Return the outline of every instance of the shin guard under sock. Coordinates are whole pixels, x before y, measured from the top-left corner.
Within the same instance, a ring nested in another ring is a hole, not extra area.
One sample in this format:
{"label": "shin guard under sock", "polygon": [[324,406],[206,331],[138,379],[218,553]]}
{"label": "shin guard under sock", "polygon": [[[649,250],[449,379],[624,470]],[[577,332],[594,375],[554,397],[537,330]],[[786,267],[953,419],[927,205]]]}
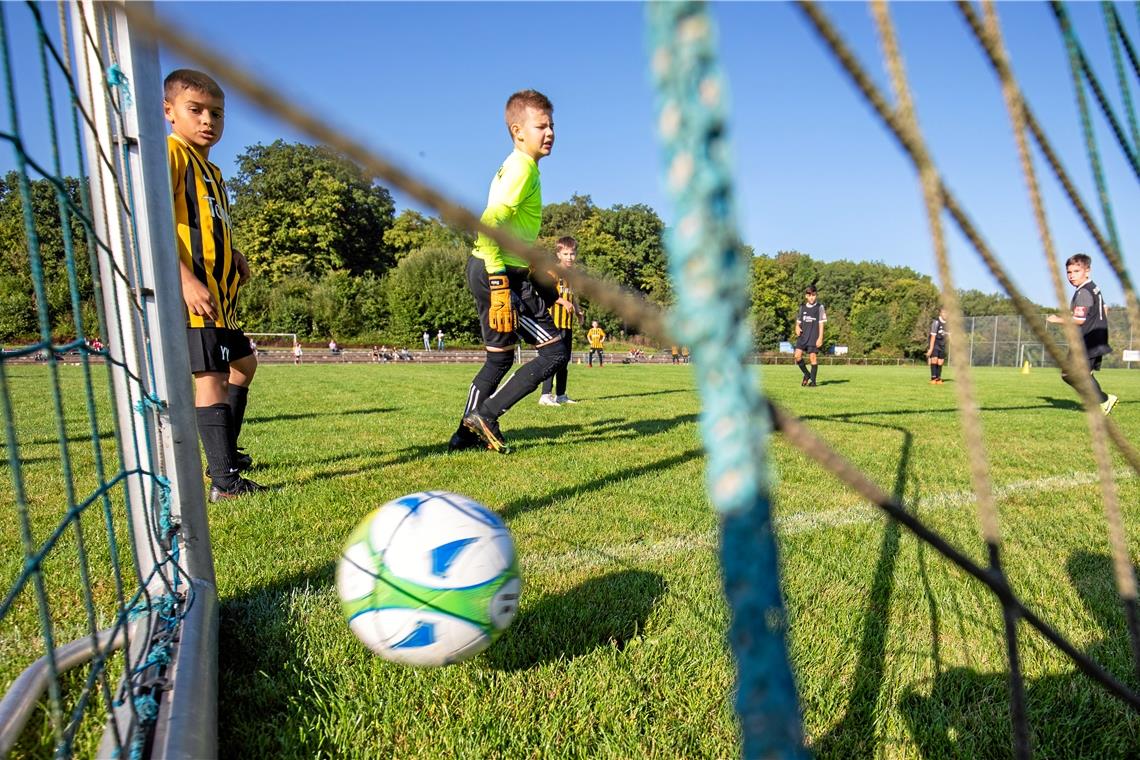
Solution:
{"label": "shin guard under sock", "polygon": [[238,473],[234,463],[231,410],[228,404],[223,402],[204,407],[196,407],[197,426],[207,460],[207,473],[214,485],[223,490],[230,490],[237,481]]}

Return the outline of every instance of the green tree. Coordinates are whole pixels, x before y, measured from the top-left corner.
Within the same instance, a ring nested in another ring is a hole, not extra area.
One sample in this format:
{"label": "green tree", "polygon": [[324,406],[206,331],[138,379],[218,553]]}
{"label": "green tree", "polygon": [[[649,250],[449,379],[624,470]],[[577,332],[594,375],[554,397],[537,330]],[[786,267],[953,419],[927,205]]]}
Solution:
{"label": "green tree", "polygon": [[436,217],[427,217],[420,213],[411,209],[404,209],[395,219],[392,225],[385,232],[383,238],[385,244],[393,253],[397,261],[413,251],[428,247],[456,247],[470,249],[474,243],[474,235],[449,227]]}
{"label": "green tree", "polygon": [[256,276],[278,281],[290,275],[308,275],[318,278],[332,270],[344,270],[354,275],[367,273],[382,274],[394,263],[394,254],[383,239],[394,218],[394,204],[388,190],[373,183],[361,168],[328,148],[278,140],[267,146],[260,144],[248,147],[237,159],[239,168],[229,185],[233,196],[232,214],[235,244],[248,258]]}
{"label": "green tree", "polygon": [[465,269],[468,252],[464,247],[430,247],[407,254],[386,276],[385,287],[389,317],[389,334],[402,341],[417,342],[424,329],[433,332],[440,328],[454,340],[472,342],[480,335],[478,315],[466,286]]}
{"label": "green tree", "polygon": [[[30,342],[38,338],[39,326],[19,174],[10,171],[0,182],[0,342]],[[66,257],[66,241],[56,185],[47,179],[30,182],[32,215],[42,266],[42,279],[50,328],[53,336],[60,339],[75,338],[77,331],[72,306],[72,292]],[[88,254],[86,230],[78,216],[70,211],[65,211],[71,241],[76,285],[78,291],[81,325],[84,335],[94,337],[98,331],[97,313],[93,297],[93,282]],[[80,208],[80,179],[65,177],[62,181],[64,195],[73,208]]]}

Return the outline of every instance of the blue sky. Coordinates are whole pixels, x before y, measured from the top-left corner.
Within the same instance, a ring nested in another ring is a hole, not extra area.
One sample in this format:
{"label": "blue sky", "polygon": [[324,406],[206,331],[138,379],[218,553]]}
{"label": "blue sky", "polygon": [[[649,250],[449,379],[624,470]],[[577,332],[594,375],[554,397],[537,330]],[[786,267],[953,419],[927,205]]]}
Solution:
{"label": "blue sky", "polygon": [[[654,97],[648,76],[643,5],[632,3],[158,3],[159,15],[240,62],[305,106],[480,212],[490,177],[510,148],[501,115],[506,95],[525,86],[542,90],[554,101],[557,135],[554,153],[541,164],[545,202],[564,201],[574,193],[590,194],[597,205],[647,203],[669,223],[672,211],[660,187],[660,153],[654,130]],[[730,133],[735,159],[738,218],[743,238],[762,254],[795,248],[819,259],[878,260],[934,273],[933,254],[916,178],[908,162],[794,7],[783,3],[722,3],[711,6],[731,97]],[[943,175],[1021,288],[1035,301],[1054,301],[997,81],[952,3],[932,2],[891,4],[925,136]],[[1001,3],[998,9],[1014,68],[1032,106],[1096,217],[1100,217],[1062,40],[1045,3]],[[1140,242],[1140,187],[1101,118],[1093,117],[1127,262]],[[229,174],[245,145],[302,137],[232,95],[227,102],[227,129],[211,157]],[[883,88],[888,84],[867,4],[834,2],[824,8]],[[1120,114],[1120,98],[1099,3],[1069,4],[1078,33]],[[1092,241],[1039,162],[1058,254],[1093,250]],[[948,224],[957,285],[991,291],[998,287]],[[1093,273],[1112,302],[1122,302],[1121,289],[1097,255]],[[1131,39],[1140,43],[1140,20],[1134,3],[1117,5]],[[164,53],[164,70],[190,63]],[[1132,97],[1140,100],[1140,83],[1132,78]]]}

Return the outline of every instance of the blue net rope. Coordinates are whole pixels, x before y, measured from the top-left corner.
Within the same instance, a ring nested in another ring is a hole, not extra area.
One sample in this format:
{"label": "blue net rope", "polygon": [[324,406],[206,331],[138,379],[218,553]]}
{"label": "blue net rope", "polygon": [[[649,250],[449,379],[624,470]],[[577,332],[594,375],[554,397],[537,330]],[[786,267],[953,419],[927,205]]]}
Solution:
{"label": "blue net rope", "polygon": [[749,261],[739,242],[734,215],[729,148],[726,131],[726,87],[716,59],[713,24],[702,3],[655,3],[648,5],[651,54],[666,185],[675,206],[676,225],[668,242],[670,270],[678,294],[671,329],[681,343],[693,346],[693,360],[702,402],[701,431],[707,454],[709,492],[722,519],[721,550],[725,589],[732,613],[729,637],[737,662],[737,712],[742,726],[744,757],[805,757],[798,699],[786,648],[787,618],[780,589],[777,551],[772,523],[766,450],[771,421],[761,399],[756,377],[746,360],[754,345],[748,317]]}

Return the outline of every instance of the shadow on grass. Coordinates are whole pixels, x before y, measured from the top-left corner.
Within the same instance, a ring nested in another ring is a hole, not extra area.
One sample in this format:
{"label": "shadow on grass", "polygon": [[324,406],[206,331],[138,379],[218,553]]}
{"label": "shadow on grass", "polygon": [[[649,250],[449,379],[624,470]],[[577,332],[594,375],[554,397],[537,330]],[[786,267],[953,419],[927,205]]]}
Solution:
{"label": "shadow on grass", "polygon": [[656,573],[639,570],[622,570],[588,580],[564,593],[548,595],[517,618],[509,632],[483,656],[491,668],[507,671],[525,670],[546,662],[572,659],[602,648],[622,649],[643,630],[648,616],[667,589],[665,579]]}
{"label": "shadow on grass", "polygon": [[304,637],[290,611],[292,599],[312,589],[325,589],[334,585],[335,564],[329,561],[308,572],[299,573],[223,601],[220,608],[218,652],[218,746],[222,758],[267,757],[307,757],[328,756],[335,748],[323,745],[318,732],[296,730],[306,713],[322,713],[326,694],[336,689],[335,679],[308,664],[296,642]]}
{"label": "shadow on grass", "polygon": [[822,380],[817,382],[817,386],[823,386],[845,384],[851,381],[848,379],[834,379],[830,380]]}
{"label": "shadow on grass", "polygon": [[695,448],[667,458],[618,471],[588,482],[579,483],[547,493],[543,493],[532,498],[525,496],[502,507],[498,512],[501,517],[507,521],[522,513],[546,507],[551,503],[560,499],[600,489],[614,483],[660,471],[664,471],[703,455],[703,449]]}
{"label": "shadow on grass", "polygon": [[[843,718],[834,728],[815,743],[814,750],[821,757],[871,757],[877,755],[875,721],[876,711],[886,674],[886,644],[888,640],[891,604],[894,588],[894,576],[902,529],[896,521],[888,520],[885,525],[869,595],[859,643],[858,661],[851,677],[851,689]],[[908,470],[913,438],[909,430],[894,426],[857,422],[852,424],[867,425],[895,430],[902,434],[902,445],[896,472],[893,496],[899,502],[903,502],[908,479]],[[912,493],[912,500],[918,497]]]}
{"label": "shadow on grass", "polygon": [[[904,692],[899,704],[916,745],[924,758],[969,757],[1007,757],[1012,755],[1012,737],[1009,713],[1008,673],[983,673],[959,666],[937,674],[928,694],[913,687]],[[1068,672],[1025,681],[1031,747],[1036,757],[1134,758],[1140,755],[1140,716],[1074,667]],[[1106,555],[1078,552],[1070,555],[1066,566],[1072,582],[1086,608],[1106,635],[1085,648],[1085,652],[1134,692],[1139,685],[1133,671],[1124,617],[1113,581],[1112,563]]]}
{"label": "shadow on grass", "polygon": [[[314,418],[327,418],[330,413],[326,408],[309,412],[294,412],[274,414],[263,416],[258,415],[248,416],[244,419],[244,425],[270,422],[298,420]],[[369,415],[380,414],[397,411],[397,408],[383,407],[336,410],[335,414],[339,416],[348,415]]]}
{"label": "shadow on grass", "polygon": [[[566,424],[523,428],[503,431],[511,447],[557,437],[561,446],[605,440],[636,439],[665,432],[677,426],[697,422],[697,414],[685,414],[670,418],[630,421],[619,418],[608,418],[588,424]],[[502,456],[479,448],[453,454],[447,454],[447,437],[441,436],[440,442],[409,447],[387,454],[378,455],[374,449],[357,450],[320,458],[299,455],[294,460],[276,461],[272,464],[299,467],[321,467],[354,460],[364,460],[361,464],[341,469],[330,467],[315,472],[308,480],[324,480],[355,475],[418,461],[430,456],[481,457],[497,461]]]}
{"label": "shadow on grass", "polygon": [[1083,411],[1084,407],[1078,400],[1067,398],[1062,398],[1039,396],[1039,398],[1051,408],[1072,411]]}
{"label": "shadow on grass", "polygon": [[682,389],[669,389],[632,393],[608,395],[603,396],[587,397],[580,400],[590,401],[594,401],[653,396],[682,393],[689,393],[696,394],[696,388],[686,388]]}

